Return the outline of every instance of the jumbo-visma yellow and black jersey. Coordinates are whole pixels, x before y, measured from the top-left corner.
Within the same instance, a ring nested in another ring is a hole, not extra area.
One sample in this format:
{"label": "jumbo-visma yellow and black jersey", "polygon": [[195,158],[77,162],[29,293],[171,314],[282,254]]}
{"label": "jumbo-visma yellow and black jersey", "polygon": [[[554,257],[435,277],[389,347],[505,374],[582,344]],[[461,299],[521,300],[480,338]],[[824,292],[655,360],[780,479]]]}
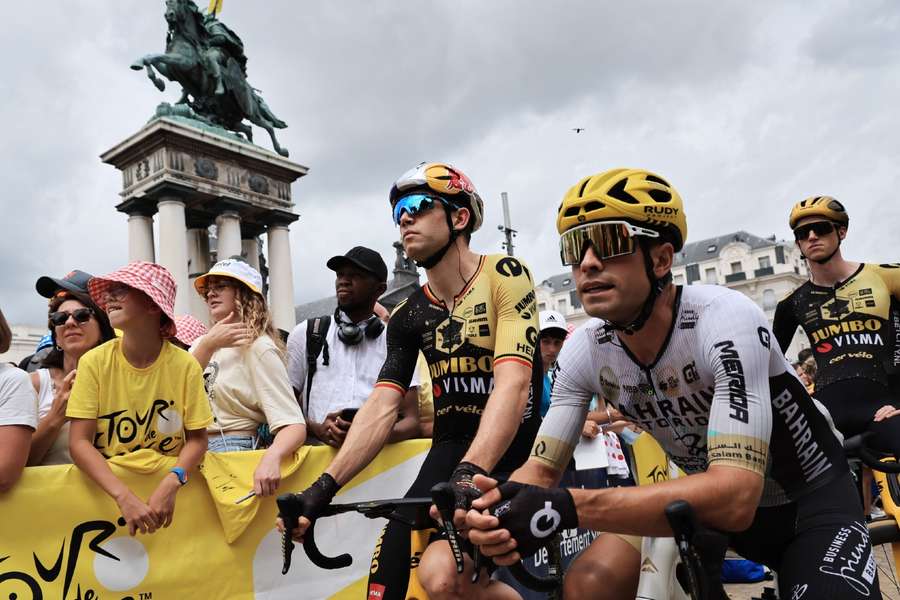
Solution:
{"label": "jumbo-visma yellow and black jersey", "polygon": [[833,287],[818,286],[808,280],[777,305],[772,331],[785,351],[798,325],[802,327],[810,342],[817,365],[816,388],[820,389],[837,381],[853,378],[863,378],[888,386],[890,376],[900,370],[900,264],[875,265],[863,263],[849,278]]}
{"label": "jumbo-visma yellow and black jersey", "polygon": [[[424,355],[432,376],[434,406],[434,445],[449,441],[471,442],[477,432],[483,410],[494,385],[494,366],[505,361],[514,361],[531,369],[538,335],[538,321],[533,282],[529,269],[518,259],[502,255],[482,256],[476,272],[450,308],[435,297],[427,285],[415,292],[394,310],[387,329],[387,357],[375,387],[388,386],[405,392],[411,380],[420,350]],[[505,455],[495,467],[495,472],[510,472],[526,460],[541,419],[533,398],[540,398],[541,372],[537,368],[537,393],[534,385],[517,433]]]}

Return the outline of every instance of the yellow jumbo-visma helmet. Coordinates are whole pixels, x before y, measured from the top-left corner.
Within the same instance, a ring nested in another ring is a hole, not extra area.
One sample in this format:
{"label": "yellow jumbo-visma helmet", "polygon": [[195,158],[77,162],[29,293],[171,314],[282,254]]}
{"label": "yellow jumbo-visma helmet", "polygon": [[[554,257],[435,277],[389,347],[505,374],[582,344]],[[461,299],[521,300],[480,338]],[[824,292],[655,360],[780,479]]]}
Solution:
{"label": "yellow jumbo-visma helmet", "polygon": [[677,190],[661,177],[643,169],[617,168],[583,178],[566,193],[558,210],[557,229],[560,234],[572,228],[592,222],[621,219],[658,231],[669,230],[674,236],[674,248],[676,252],[681,249],[687,237],[687,223],[682,200]]}
{"label": "yellow jumbo-visma helmet", "polygon": [[795,204],[790,212],[789,223],[790,228],[794,229],[798,221],[804,218],[814,216],[819,216],[840,224],[846,227],[849,223],[849,217],[843,205],[837,200],[830,196],[814,196],[805,199]]}

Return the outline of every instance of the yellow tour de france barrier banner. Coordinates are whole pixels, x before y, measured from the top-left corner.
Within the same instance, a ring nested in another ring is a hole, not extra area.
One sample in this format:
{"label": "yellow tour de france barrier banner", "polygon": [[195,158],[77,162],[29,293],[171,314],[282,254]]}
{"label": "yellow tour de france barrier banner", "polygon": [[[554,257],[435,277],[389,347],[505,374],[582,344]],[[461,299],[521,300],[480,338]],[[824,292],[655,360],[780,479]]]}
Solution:
{"label": "yellow tour de france barrier banner", "polygon": [[[327,572],[312,565],[298,545],[289,574],[282,576],[281,538],[274,526],[277,510],[274,497],[253,498],[236,506],[235,501],[252,489],[253,472],[263,452],[207,453],[201,470],[178,492],[172,525],[153,534],[130,537],[114,501],[74,466],[29,467],[11,492],[0,495],[0,599],[123,600],[163,600],[184,598],[285,600],[331,598],[364,598],[371,555],[385,521],[367,519],[355,512],[328,518],[316,524],[316,541],[325,555],[352,554],[351,567]],[[416,477],[431,440],[413,440],[387,446],[366,469],[340,491],[337,503],[400,497]],[[147,449],[109,460],[113,472],[135,493],[146,500],[176,461]],[[282,465],[282,482],[278,492],[303,490],[317,478],[335,455],[329,447],[304,447]]]}

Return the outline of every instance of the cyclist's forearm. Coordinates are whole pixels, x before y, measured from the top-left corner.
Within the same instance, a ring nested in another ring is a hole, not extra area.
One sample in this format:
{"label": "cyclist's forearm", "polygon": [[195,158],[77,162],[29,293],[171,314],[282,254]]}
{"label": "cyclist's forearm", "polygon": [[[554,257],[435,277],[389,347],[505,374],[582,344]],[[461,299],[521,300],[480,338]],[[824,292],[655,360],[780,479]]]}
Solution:
{"label": "cyclist's forearm", "polygon": [[736,468],[712,466],[709,471],[651,485],[593,490],[570,490],[575,501],[581,527],[607,532],[649,536],[668,536],[672,534],[664,515],[665,507],[673,501],[683,499],[692,505],[699,521],[706,526],[725,531],[742,531],[750,525],[758,503],[762,488],[762,478],[755,473]]}
{"label": "cyclist's forearm", "polygon": [[344,485],[372,461],[386,443],[396,421],[399,408],[400,392],[383,388],[375,388],[372,394],[359,410],[336,457],[326,470],[339,485]]}
{"label": "cyclist's forearm", "polygon": [[510,480],[544,487],[555,487],[558,483],[562,475],[562,471],[557,470],[537,460],[530,459],[510,475]]}

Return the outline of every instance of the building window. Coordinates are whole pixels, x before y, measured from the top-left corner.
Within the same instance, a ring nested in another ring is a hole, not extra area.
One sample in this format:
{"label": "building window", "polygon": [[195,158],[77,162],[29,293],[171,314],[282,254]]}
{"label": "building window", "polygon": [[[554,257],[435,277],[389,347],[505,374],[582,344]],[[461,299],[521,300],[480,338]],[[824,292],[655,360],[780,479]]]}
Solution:
{"label": "building window", "polygon": [[570,278],[566,278],[562,283],[563,286],[567,286],[571,283],[571,279]]}
{"label": "building window", "polygon": [[687,265],[686,270],[687,284],[689,285],[696,281],[700,280],[700,274],[699,265],[695,263]]}
{"label": "building window", "polygon": [[707,253],[714,253],[717,249],[717,248],[716,244],[711,244],[706,248]]}
{"label": "building window", "polygon": [[578,309],[582,307],[581,303],[576,290],[571,290],[569,296],[569,301],[573,309]]}
{"label": "building window", "polygon": [[557,305],[556,310],[561,313],[565,314],[567,312],[566,305],[566,298],[562,298],[557,300]]}
{"label": "building window", "polygon": [[715,268],[706,268],[705,271],[705,283],[710,284],[717,284],[717,279],[716,272]]}
{"label": "building window", "polygon": [[683,274],[677,274],[675,275],[674,276],[674,281],[675,285],[684,285],[685,279]]}
{"label": "building window", "polygon": [[742,263],[738,261],[739,262],[732,262],[730,265],[731,270],[732,274],[742,272]]}
{"label": "building window", "polygon": [[763,292],[763,307],[765,311],[773,310],[776,306],[776,299],[774,290],[770,289],[765,289]]}
{"label": "building window", "polygon": [[776,264],[786,264],[784,246],[776,246],[775,248]]}
{"label": "building window", "polygon": [[759,262],[759,267],[760,269],[767,268],[771,267],[771,260],[769,256],[762,256],[758,258]]}
{"label": "building window", "polygon": [[545,311],[546,309],[546,303],[542,302],[538,303],[538,310],[541,311]]}

